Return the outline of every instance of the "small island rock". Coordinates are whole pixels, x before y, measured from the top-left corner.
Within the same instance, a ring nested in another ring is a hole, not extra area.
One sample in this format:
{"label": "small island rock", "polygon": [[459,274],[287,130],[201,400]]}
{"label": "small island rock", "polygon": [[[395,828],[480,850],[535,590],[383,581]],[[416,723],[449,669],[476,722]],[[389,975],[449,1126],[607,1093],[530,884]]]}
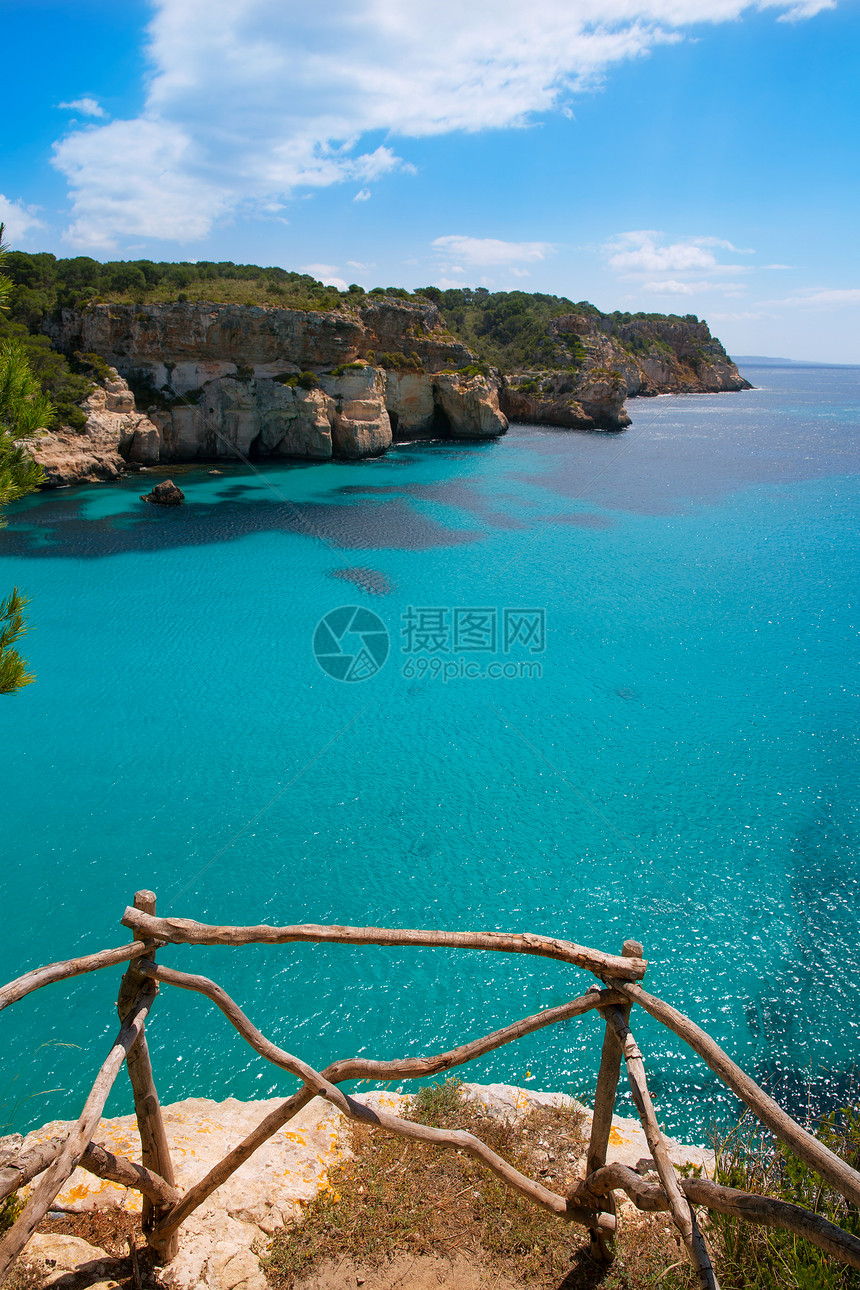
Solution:
{"label": "small island rock", "polygon": [[148,495],[141,495],[141,500],[154,504],[165,506],[176,506],[182,504],[185,499],[183,492],[169,479],[157,484]]}

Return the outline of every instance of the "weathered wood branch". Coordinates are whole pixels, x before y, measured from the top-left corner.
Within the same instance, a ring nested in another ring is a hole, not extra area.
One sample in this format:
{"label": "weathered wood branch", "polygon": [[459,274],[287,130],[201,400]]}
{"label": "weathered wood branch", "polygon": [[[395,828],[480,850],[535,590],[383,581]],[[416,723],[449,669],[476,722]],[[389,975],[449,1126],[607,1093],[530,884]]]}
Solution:
{"label": "weathered wood branch", "polygon": [[357,1078],[386,1080],[428,1077],[447,1071],[471,1061],[510,1042],[543,1028],[584,1014],[589,1011],[621,1002],[623,998],[616,991],[593,989],[567,1003],[539,1012],[444,1053],[422,1058],[407,1058],[385,1061],[357,1058],[341,1059],[327,1068],[329,1080],[334,1083]]}
{"label": "weathered wood branch", "polygon": [[682,1193],[662,1135],[659,1128],[647,1084],[642,1056],[621,1010],[617,1008],[608,1008],[605,1015],[612,1025],[623,1052],[631,1091],[663,1189],[668,1199],[673,1220],[683,1239],[702,1290],[719,1290],[709,1255],[696,1225],[686,1196]]}
{"label": "weathered wood branch", "polygon": [[80,1160],[95,1131],[111,1088],[128,1053],[141,1034],[145,1018],[154,997],[153,983],[146,982],[122,1025],[108,1056],[98,1074],[79,1118],[59,1152],[44,1173],[15,1223],[0,1243],[0,1283],[4,1279],[11,1263],[22,1250]]}
{"label": "weathered wood branch", "polygon": [[[127,1066],[133,1092],[135,1111],[141,1142],[142,1161],[144,1166],[161,1176],[169,1186],[175,1185],[175,1177],[153,1073],[145,1032],[142,1028],[139,1038],[128,1055]],[[169,1208],[144,1196],[142,1208],[142,1229],[150,1246],[155,1249],[164,1261],[168,1261],[177,1254],[178,1246],[175,1240],[162,1244],[154,1241],[152,1234],[161,1218],[166,1216]],[[119,993],[117,1008],[121,1018],[129,1000],[139,988],[145,978],[139,973],[137,962],[132,960],[124,976]],[[135,894],[134,908],[154,917],[156,909],[156,895],[148,890],[140,890]],[[135,932],[135,941],[144,939],[140,932]]]}
{"label": "weathered wood branch", "polygon": [[0,1010],[19,1000],[35,990],[52,983],[121,963],[153,952],[158,942],[147,939],[77,958],[60,961],[35,969],[0,987]]}
{"label": "weathered wood branch", "polygon": [[257,943],[280,944],[299,942],[474,949],[537,955],[569,963],[590,970],[603,979],[609,976],[622,980],[638,980],[643,977],[647,966],[644,961],[608,954],[561,939],[538,935],[491,932],[458,932],[438,930],[367,928],[312,924],[278,927],[263,925],[242,927],[207,925],[189,919],[153,917],[129,906],[122,919],[122,924],[147,937],[172,943],[238,946]]}
{"label": "weathered wood branch", "polygon": [[[679,1185],[690,1203],[751,1223],[790,1231],[851,1266],[860,1269],[860,1239],[817,1214],[802,1207],[766,1196],[748,1193],[705,1179],[679,1179]],[[646,1180],[633,1170],[619,1163],[613,1163],[604,1167],[580,1183],[570,1198],[586,1201],[589,1196],[607,1194],[613,1190],[621,1190],[644,1212],[669,1211],[669,1202],[661,1186]]]}
{"label": "weathered wood branch", "polygon": [[[376,1111],[351,1098],[308,1064],[268,1041],[224,990],[211,980],[144,961],[140,964],[140,972],[155,979],[204,994],[216,1004],[247,1043],[266,1059],[300,1078],[309,1088],[329,1101],[350,1119],[371,1124],[402,1136],[466,1152],[489,1169],[507,1185],[548,1211],[572,1221],[610,1231],[615,1231],[615,1217],[575,1205],[522,1174],[473,1135],[464,1131],[438,1129],[408,1121],[384,1111]],[[155,1235],[162,1238],[172,1229],[172,1214],[156,1228]]]}
{"label": "weathered wood branch", "polygon": [[79,1160],[80,1167],[101,1178],[139,1192],[156,1206],[169,1207],[177,1203],[181,1194],[178,1189],[152,1170],[136,1163],[123,1156],[115,1155],[99,1144],[90,1143]]}
{"label": "weathered wood branch", "polygon": [[61,1136],[55,1136],[37,1145],[16,1158],[7,1161],[0,1171],[0,1201],[18,1190],[47,1168],[62,1148],[66,1139]]}
{"label": "weathered wood branch", "polygon": [[[571,1002],[533,1015],[456,1049],[426,1058],[411,1058],[384,1062],[357,1058],[342,1059],[329,1065],[321,1074],[333,1084],[356,1078],[391,1079],[427,1077],[449,1070],[526,1034],[601,1006],[620,1001],[623,997],[611,991],[594,989]],[[163,1223],[159,1225],[158,1232],[174,1232],[188,1216],[216,1190],[266,1141],[287,1124],[315,1095],[314,1090],[305,1086],[271,1112],[234,1148],[201,1179],[193,1185]]]}
{"label": "weathered wood branch", "polygon": [[[602,1049],[594,1100],[591,1129],[586,1162],[586,1176],[594,1173],[606,1163],[622,1057],[621,1045],[609,1021],[604,1017],[605,1023]],[[614,1241],[598,1232],[592,1232],[590,1254],[595,1261],[608,1266],[615,1260]],[[622,949],[623,957],[642,959],[643,947],[639,942],[626,940]],[[607,1212],[616,1213],[615,1202],[610,1191],[599,1208]],[[626,1001],[620,1010],[626,1021],[629,1017],[631,1005]]]}
{"label": "weathered wood branch", "polygon": [[860,1269],[860,1240],[824,1218],[804,1208],[766,1196],[758,1196],[720,1185],[705,1179],[688,1179],[681,1182],[682,1188],[691,1202],[721,1213],[765,1226],[782,1228],[795,1233],[853,1267]]}
{"label": "weathered wood branch", "polygon": [[804,1130],[728,1056],[711,1037],[690,1019],[668,1004],[635,985],[627,984],[619,980],[615,987],[687,1043],[764,1124],[806,1164],[817,1172],[855,1204],[860,1205],[860,1174],[811,1134]]}
{"label": "weathered wood branch", "polygon": [[[115,1155],[102,1146],[90,1142],[84,1151],[79,1162],[80,1167],[101,1178],[140,1192],[154,1202],[169,1206],[175,1204],[180,1197],[179,1191],[154,1172],[124,1157]],[[44,1142],[39,1143],[15,1160],[5,1165],[0,1172],[0,1200],[20,1189],[48,1167],[61,1150],[67,1139],[62,1136],[54,1136]]]}

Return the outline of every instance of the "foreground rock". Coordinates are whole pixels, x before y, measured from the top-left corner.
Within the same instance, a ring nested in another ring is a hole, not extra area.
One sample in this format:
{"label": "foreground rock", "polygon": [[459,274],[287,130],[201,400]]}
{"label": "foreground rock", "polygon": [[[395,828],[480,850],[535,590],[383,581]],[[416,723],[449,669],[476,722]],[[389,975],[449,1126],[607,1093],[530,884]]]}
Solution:
{"label": "foreground rock", "polygon": [[[162,1274],[167,1283],[177,1290],[266,1290],[258,1255],[276,1229],[300,1220],[308,1203],[329,1186],[328,1172],[349,1154],[348,1124],[340,1112],[316,1098],[252,1157],[188,1219],[180,1231],[180,1252]],[[252,1129],[280,1100],[244,1103],[233,1099],[218,1103],[204,1099],[190,1099],[164,1108],[164,1118],[179,1187],[183,1191],[200,1178]],[[493,1085],[464,1085],[464,1092],[482,1103],[492,1114],[511,1119],[525,1115],[533,1105],[576,1105],[564,1094],[534,1092],[499,1084]],[[140,1195],[101,1180],[79,1169],[56,1201],[58,1206],[80,1211],[114,1204],[139,1212]],[[614,1118],[608,1158],[636,1167],[649,1153],[639,1122]],[[133,1115],[101,1122],[94,1139],[116,1153],[140,1160],[140,1143]],[[710,1169],[714,1159],[709,1151],[668,1140],[670,1155],[677,1164],[692,1163]],[[360,1101],[398,1112],[405,1095],[375,1091],[361,1096]],[[29,1135],[24,1146],[31,1146],[71,1127],[55,1122]],[[82,1254],[82,1263],[99,1261],[88,1249]],[[32,1253],[45,1238],[36,1236],[27,1249]]]}
{"label": "foreground rock", "polygon": [[181,505],[185,500],[185,495],[170,479],[159,482],[148,495],[141,495],[141,500],[152,504],[171,507]]}
{"label": "foreground rock", "polygon": [[39,1276],[42,1290],[93,1290],[97,1286],[103,1290],[111,1290],[118,1285],[116,1278],[120,1262],[103,1249],[75,1236],[36,1233],[26,1247],[25,1260]]}

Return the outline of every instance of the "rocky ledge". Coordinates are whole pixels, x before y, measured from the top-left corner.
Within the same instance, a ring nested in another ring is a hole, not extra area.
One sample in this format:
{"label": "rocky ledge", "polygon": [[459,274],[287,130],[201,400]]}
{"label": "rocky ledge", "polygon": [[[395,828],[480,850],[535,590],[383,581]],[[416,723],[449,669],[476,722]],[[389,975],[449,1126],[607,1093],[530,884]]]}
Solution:
{"label": "rocky ledge", "polygon": [[[277,1133],[187,1220],[180,1231],[180,1252],[161,1276],[175,1290],[268,1290],[258,1257],[277,1228],[301,1221],[306,1206],[328,1185],[328,1171],[349,1154],[348,1124],[340,1112],[318,1097]],[[281,1101],[250,1102],[191,1099],[162,1108],[179,1189],[184,1190],[198,1180]],[[111,1280],[111,1261],[105,1251],[76,1238],[36,1234],[25,1250],[24,1258],[45,1271],[48,1283],[71,1287],[77,1290]],[[62,1209],[76,1211],[113,1206],[139,1211],[141,1196],[77,1169],[55,1204]],[[466,1085],[462,1090],[494,1114],[509,1119],[523,1116],[535,1105],[578,1105],[565,1094],[535,1092],[506,1085]],[[634,1168],[650,1166],[649,1151],[639,1122],[614,1116],[608,1158]],[[101,1121],[94,1140],[114,1152],[140,1161],[140,1143],[134,1115]],[[694,1164],[712,1172],[713,1156],[708,1150],[667,1139],[670,1156],[677,1165]],[[406,1095],[385,1092],[361,1094],[361,1102],[398,1112]],[[56,1121],[30,1134],[23,1144],[28,1148],[72,1127]],[[0,1139],[0,1161],[5,1150],[21,1150],[21,1138]]]}

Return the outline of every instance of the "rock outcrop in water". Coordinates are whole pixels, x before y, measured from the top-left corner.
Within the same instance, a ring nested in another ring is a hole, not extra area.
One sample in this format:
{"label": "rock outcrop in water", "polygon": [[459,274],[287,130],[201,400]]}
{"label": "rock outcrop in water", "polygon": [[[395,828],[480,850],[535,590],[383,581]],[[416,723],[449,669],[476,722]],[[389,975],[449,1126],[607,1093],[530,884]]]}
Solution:
{"label": "rock outcrop in water", "polygon": [[80,435],[64,432],[44,438],[34,450],[52,485],[115,478],[127,467],[224,458],[359,458],[382,454],[396,438],[432,437],[487,438],[503,434],[509,418],[586,429],[618,430],[631,423],[624,405],[627,397],[668,392],[714,392],[748,387],[704,322],[572,312],[552,319],[542,343],[542,368],[501,374],[482,362],[447,330],[433,302],[380,297],[353,308],[307,309],[186,302],[140,305],[95,304],[79,310],[61,310],[45,327],[60,350],[100,355],[119,373],[89,398],[87,429]]}
{"label": "rock outcrop in water", "polygon": [[170,507],[182,505],[185,500],[185,496],[181,490],[172,480],[168,479],[160,482],[153,488],[149,494],[141,495],[140,500],[156,505]]}

